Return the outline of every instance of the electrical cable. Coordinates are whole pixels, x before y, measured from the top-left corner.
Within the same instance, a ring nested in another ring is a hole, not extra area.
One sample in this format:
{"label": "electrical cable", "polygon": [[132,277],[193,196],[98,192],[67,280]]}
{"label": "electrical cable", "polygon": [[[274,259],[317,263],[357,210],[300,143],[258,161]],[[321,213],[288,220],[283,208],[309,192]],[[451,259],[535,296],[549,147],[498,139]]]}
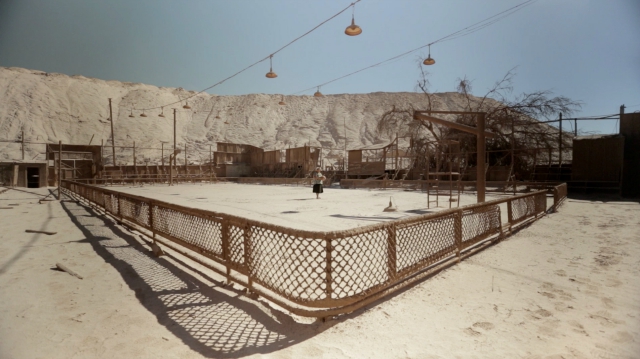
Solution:
{"label": "electrical cable", "polygon": [[351,7],[354,7],[356,3],[360,2],[362,0],[356,0],[348,6],[334,15],[327,19],[322,22],[310,30],[281,47],[264,58],[261,59],[228,77],[204,89],[182,99],[177,101],[160,106],[145,108],[138,108],[140,109],[133,108],[133,110],[141,111],[157,109],[163,107],[170,106],[187,100],[215,87],[240,74],[260,63],[271,58],[276,54],[312,32],[329,21],[340,15]]}
{"label": "electrical cable", "polygon": [[[468,35],[490,25],[491,25],[505,17],[510,15],[539,0],[528,0],[524,2],[478,22],[464,28],[427,44],[408,51],[385,60],[334,79],[319,85],[316,85],[294,93],[292,95],[299,94],[331,83],[345,78],[366,70],[380,65],[407,55],[437,43]],[[491,20],[488,24],[483,24],[490,20]],[[497,19],[493,19],[499,16],[501,16]]]}

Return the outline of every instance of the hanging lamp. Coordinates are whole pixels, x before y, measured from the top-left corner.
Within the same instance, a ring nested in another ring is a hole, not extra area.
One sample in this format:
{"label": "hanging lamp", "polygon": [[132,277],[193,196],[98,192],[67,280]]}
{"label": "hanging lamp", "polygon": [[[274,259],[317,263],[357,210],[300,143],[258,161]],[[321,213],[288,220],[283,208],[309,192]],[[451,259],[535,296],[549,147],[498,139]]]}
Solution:
{"label": "hanging lamp", "polygon": [[140,116],[141,117],[146,117],[148,116],[144,113],[144,109],[142,113]]}
{"label": "hanging lamp", "polygon": [[161,117],[165,117],[163,113],[163,107],[160,108],[162,108],[161,112],[162,113],[157,116]]}
{"label": "hanging lamp", "polygon": [[323,95],[319,90],[320,86],[318,86],[317,90],[314,94],[314,97],[323,97]]}
{"label": "hanging lamp", "polygon": [[354,18],[355,8],[355,3],[351,5],[353,6],[352,19],[351,25],[346,28],[345,30],[345,34],[349,36],[356,36],[362,33],[362,29],[359,26],[355,24]]}
{"label": "hanging lamp", "polygon": [[135,117],[132,113],[132,108],[130,114],[128,117],[134,118]]}
{"label": "hanging lamp", "polygon": [[436,63],[436,62],[432,57],[431,59],[430,52],[430,44],[429,46],[429,54],[428,56],[423,62],[424,65],[432,65]]}
{"label": "hanging lamp", "polygon": [[282,95],[281,102],[280,100],[279,105],[286,105],[286,103],[284,101],[284,95]]}
{"label": "hanging lamp", "polygon": [[269,60],[270,58],[270,70],[265,76],[268,78],[276,78],[277,76],[277,74],[276,73],[272,71],[272,59],[273,55],[270,55]]}
{"label": "hanging lamp", "polygon": [[188,101],[186,99],[185,104],[183,107],[185,109],[190,109],[192,108],[188,105]]}

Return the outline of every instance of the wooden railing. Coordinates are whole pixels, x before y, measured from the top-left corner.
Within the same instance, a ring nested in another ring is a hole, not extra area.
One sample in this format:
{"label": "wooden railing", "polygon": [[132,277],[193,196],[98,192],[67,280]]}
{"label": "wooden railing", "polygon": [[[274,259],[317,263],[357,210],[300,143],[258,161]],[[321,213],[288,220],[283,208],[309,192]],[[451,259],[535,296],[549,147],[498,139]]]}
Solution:
{"label": "wooden railing", "polygon": [[[298,315],[316,317],[324,317],[353,311],[418,280],[442,266],[460,259],[464,253],[472,250],[481,244],[502,239],[507,229],[511,231],[546,214],[546,191],[541,191],[353,229],[329,232],[297,230],[217,212],[191,208],[72,181],[63,181],[62,186],[66,194],[83,200],[121,221],[147,231],[154,240],[169,247],[223,275],[229,280],[243,285],[251,292],[257,294]],[[554,210],[567,195],[561,184],[554,194]],[[507,204],[508,223],[501,224],[500,206],[503,202]]]}

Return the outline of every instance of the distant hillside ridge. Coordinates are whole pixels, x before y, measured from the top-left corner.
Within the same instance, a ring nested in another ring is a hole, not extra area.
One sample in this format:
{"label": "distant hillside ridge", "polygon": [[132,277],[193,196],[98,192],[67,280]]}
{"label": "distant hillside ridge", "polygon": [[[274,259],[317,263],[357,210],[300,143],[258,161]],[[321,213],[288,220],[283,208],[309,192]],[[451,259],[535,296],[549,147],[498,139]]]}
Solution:
{"label": "distant hillside ridge", "polygon": [[[394,107],[428,108],[426,94],[403,92],[397,93],[341,94],[320,96],[284,96],[277,94],[252,94],[236,96],[221,96],[202,93],[188,100],[192,110],[183,109],[181,104],[162,109],[165,117],[159,117],[161,109],[146,111],[147,117],[140,117],[141,111],[133,111],[134,117],[129,117],[133,108],[148,108],[178,101],[196,93],[179,88],[158,87],[144,84],[104,80],[17,68],[0,67],[0,140],[19,140],[23,130],[27,141],[80,144],[110,144],[111,130],[109,120],[108,98],[112,98],[115,139],[116,146],[132,146],[135,140],[138,163],[160,161],[160,151],[147,149],[161,147],[161,141],[165,142],[165,149],[171,148],[173,141],[173,107],[177,109],[176,141],[179,148],[189,147],[188,159],[190,163],[202,163],[208,159],[210,144],[215,152],[215,142],[228,142],[248,144],[269,150],[309,145],[322,147],[329,152],[342,153],[345,146],[345,130],[348,149],[390,142],[390,138],[377,133],[376,126],[382,115]],[[437,105],[434,110],[461,110],[464,105],[464,97],[457,93],[436,93]],[[2,142],[0,146],[0,160],[20,159],[20,144]],[[44,146],[27,145],[25,159],[44,160]],[[131,151],[127,149],[115,149],[120,163],[133,163]],[[286,105],[278,105],[283,98]],[[105,155],[112,154],[105,147]]]}

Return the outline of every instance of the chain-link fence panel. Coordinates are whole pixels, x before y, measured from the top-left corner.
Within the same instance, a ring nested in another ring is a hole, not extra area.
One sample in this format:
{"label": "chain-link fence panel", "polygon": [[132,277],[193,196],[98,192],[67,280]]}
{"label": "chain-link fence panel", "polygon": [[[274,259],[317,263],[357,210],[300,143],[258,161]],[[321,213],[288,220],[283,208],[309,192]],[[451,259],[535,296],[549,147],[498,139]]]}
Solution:
{"label": "chain-link fence panel", "polygon": [[387,258],[387,230],[383,227],[365,231],[349,231],[344,235],[331,240],[330,254],[331,258],[331,282],[332,298],[336,299],[357,296],[388,281]]}
{"label": "chain-link fence panel", "polygon": [[451,212],[437,217],[423,220],[417,220],[413,223],[397,225],[396,235],[397,247],[397,271],[404,274],[418,268],[425,267],[435,263],[455,253],[456,251],[456,232],[455,228],[457,212]]}
{"label": "chain-link fence panel", "polygon": [[499,234],[501,230],[500,211],[500,207],[497,205],[490,205],[486,206],[476,207],[469,209],[462,209],[462,247],[463,249],[473,245],[492,235]]}
{"label": "chain-link fence panel", "polygon": [[325,257],[326,243],[323,238],[311,238],[304,236],[254,225],[248,224],[244,232],[246,239],[245,251],[251,278],[257,283],[271,289],[289,299],[299,302],[307,302],[326,299],[327,289],[326,255]]}

